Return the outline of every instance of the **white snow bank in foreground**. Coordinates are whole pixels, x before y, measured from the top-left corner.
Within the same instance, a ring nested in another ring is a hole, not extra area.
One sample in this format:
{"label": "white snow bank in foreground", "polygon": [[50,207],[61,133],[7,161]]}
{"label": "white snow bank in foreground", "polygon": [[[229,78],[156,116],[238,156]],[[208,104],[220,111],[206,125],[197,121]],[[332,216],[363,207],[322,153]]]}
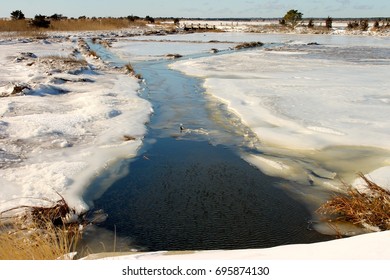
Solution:
{"label": "white snow bank in foreground", "polygon": [[[14,95],[0,98],[0,141],[1,145],[0,156],[0,212],[17,205],[40,205],[47,199],[54,202],[60,199],[57,193],[63,195],[71,207],[83,212],[87,207],[80,197],[90,181],[118,158],[133,157],[142,143],[142,138],[146,131],[145,125],[151,112],[151,104],[137,96],[139,85],[136,79],[106,68],[96,70],[64,71],[61,59],[43,63],[44,57],[48,55],[67,57],[77,45],[71,42],[62,43],[54,42],[43,44],[39,41],[25,43],[0,43],[0,92],[4,92],[13,85],[23,83],[30,86],[21,96]],[[31,52],[38,56],[36,59],[14,60],[23,52]],[[125,135],[130,136],[136,140],[126,141]],[[100,67],[101,63],[96,63],[96,67]],[[89,58],[89,63],[95,63]]]}
{"label": "white snow bank in foreground", "polygon": [[212,251],[178,252],[175,254],[164,252],[140,253],[118,256],[106,256],[103,254],[92,255],[86,258],[89,259],[120,260],[157,260],[161,261],[166,260],[360,260],[377,260],[390,258],[390,252],[388,249],[390,245],[390,230],[385,232],[373,233],[367,234],[324,242],[308,244],[300,244],[288,245],[270,248],[260,249],[234,250],[227,251],[223,250]]}

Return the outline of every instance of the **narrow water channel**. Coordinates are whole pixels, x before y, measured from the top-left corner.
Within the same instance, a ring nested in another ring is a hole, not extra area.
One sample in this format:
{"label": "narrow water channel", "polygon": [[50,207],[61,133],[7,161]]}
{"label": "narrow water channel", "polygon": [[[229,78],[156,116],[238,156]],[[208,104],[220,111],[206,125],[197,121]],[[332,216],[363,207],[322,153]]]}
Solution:
{"label": "narrow water channel", "polygon": [[164,60],[137,63],[136,70],[145,80],[140,95],[151,102],[154,110],[144,141],[144,145],[136,158],[125,163],[129,171],[127,175],[113,183],[101,197],[94,201],[94,206],[108,214],[107,220],[99,226],[116,232],[117,237],[127,237],[133,249],[149,251],[168,250],[233,249],[260,248],[296,243],[309,243],[332,239],[315,231],[308,230],[308,222],[311,218],[308,210],[278,187],[282,183],[288,183],[281,179],[268,176],[241,159],[238,150],[251,149],[252,145],[260,145],[256,137],[232,114],[225,110],[223,106],[207,98],[199,80],[169,69],[169,62]]}

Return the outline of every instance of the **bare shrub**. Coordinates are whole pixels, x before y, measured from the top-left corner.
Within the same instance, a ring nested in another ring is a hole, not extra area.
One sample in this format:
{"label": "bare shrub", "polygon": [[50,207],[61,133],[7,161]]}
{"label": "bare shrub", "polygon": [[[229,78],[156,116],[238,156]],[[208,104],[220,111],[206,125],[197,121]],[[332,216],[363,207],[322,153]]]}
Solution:
{"label": "bare shrub", "polygon": [[326,20],[325,19],[325,24],[326,28],[331,29],[333,24],[333,20],[332,18],[328,16]]}
{"label": "bare shrub", "polygon": [[367,31],[369,26],[368,20],[364,19],[358,21],[357,20],[348,22],[347,27],[347,29],[352,30],[356,30]]}
{"label": "bare shrub", "polygon": [[365,20],[360,20],[359,24],[360,30],[365,31],[367,31],[369,26],[368,20],[364,19]]}
{"label": "bare shrub", "polygon": [[30,23],[32,27],[41,28],[49,28],[51,23],[48,19],[47,21],[47,17],[43,15],[36,15],[32,21]]}
{"label": "bare shrub", "polygon": [[314,28],[314,24],[313,19],[310,19],[308,23],[308,26],[306,27],[310,28]]}
{"label": "bare shrub", "polygon": [[351,21],[347,23],[347,29],[351,30],[356,29],[358,28],[359,24],[357,21]]}

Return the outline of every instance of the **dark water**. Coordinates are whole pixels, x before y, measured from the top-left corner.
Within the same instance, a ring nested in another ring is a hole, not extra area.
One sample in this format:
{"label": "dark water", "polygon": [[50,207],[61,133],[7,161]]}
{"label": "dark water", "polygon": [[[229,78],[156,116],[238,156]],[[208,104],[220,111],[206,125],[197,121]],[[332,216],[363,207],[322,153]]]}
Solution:
{"label": "dark water", "polygon": [[[261,248],[294,243],[308,243],[331,239],[307,228],[310,215],[306,208],[278,188],[281,179],[269,177],[240,158],[238,151],[257,141],[250,131],[221,106],[217,104],[210,105],[199,80],[185,76],[175,71],[169,70],[166,61],[153,61],[136,64],[136,69],[145,79],[142,96],[152,102],[154,113],[149,124],[144,146],[135,160],[130,162],[128,175],[117,181],[98,199],[94,201],[95,208],[102,209],[108,214],[108,218],[101,226],[115,231],[119,237],[129,237],[134,248],[151,251],[162,250],[227,249]],[[97,189],[98,179],[90,189]],[[186,128],[180,133],[180,123]]]}
{"label": "dark water", "polygon": [[307,221],[311,217],[306,209],[275,186],[279,180],[263,174],[248,164],[224,146],[212,146],[208,142],[177,140],[170,138],[160,139],[139,159],[131,164],[129,175],[115,183],[96,203],[96,207],[105,209],[109,216],[104,226],[110,229],[116,228],[118,236],[130,236],[135,246],[147,250],[180,250],[258,248],[294,243],[306,243],[327,239],[315,232],[307,230]]}

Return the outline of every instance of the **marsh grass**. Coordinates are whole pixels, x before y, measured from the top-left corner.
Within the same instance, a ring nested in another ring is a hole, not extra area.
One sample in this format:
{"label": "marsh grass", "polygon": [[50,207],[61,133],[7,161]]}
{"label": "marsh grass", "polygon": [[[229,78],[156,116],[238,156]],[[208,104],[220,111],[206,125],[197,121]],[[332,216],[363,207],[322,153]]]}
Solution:
{"label": "marsh grass", "polygon": [[51,20],[49,28],[38,28],[31,25],[29,20],[0,20],[0,32],[36,32],[59,31],[84,31],[107,30],[112,30],[126,28],[136,27],[140,27],[144,26],[148,23],[143,20],[130,21],[125,18],[97,18],[95,19],[73,19],[55,20]]}
{"label": "marsh grass", "polygon": [[89,31],[98,30],[111,30],[141,26],[145,26],[146,22],[142,20],[130,21],[128,19],[112,18],[104,18],[100,19],[82,19],[68,20],[52,21],[50,29],[57,31],[78,31],[91,30]]}
{"label": "marsh grass", "polygon": [[[10,209],[1,213],[0,226],[0,259],[5,260],[45,260],[68,259],[76,250],[78,244],[82,236],[83,222],[79,220],[74,210],[70,208],[62,197],[54,205],[47,207],[37,207],[21,206]],[[26,210],[17,215],[5,217],[4,214],[17,210],[22,210]]]}
{"label": "marsh grass", "polygon": [[53,225],[52,221],[40,221],[38,224],[30,223],[27,227],[19,221],[15,220],[14,221],[5,223],[0,220],[0,260],[46,260],[67,259],[76,249],[77,244],[81,236],[80,231],[76,228],[65,226],[58,227]]}
{"label": "marsh grass", "polygon": [[133,75],[135,74],[135,71],[132,65],[130,64],[132,63],[127,63],[124,67],[125,71],[130,74]]}
{"label": "marsh grass", "polygon": [[366,176],[360,173],[359,175],[365,183],[367,188],[363,190],[359,190],[350,186],[346,186],[348,191],[344,194],[336,194],[332,196],[330,200],[323,204],[317,211],[320,214],[328,217],[328,222],[345,222],[360,226],[373,231],[390,230],[390,191],[382,188],[372,181]]}
{"label": "marsh grass", "polygon": [[234,49],[238,50],[243,49],[253,48],[260,47],[264,45],[262,42],[244,42],[246,43],[242,43],[235,46]]}
{"label": "marsh grass", "polygon": [[80,59],[68,56],[52,55],[47,55],[49,56],[44,56],[40,57],[40,62],[44,62],[51,61],[51,62],[55,61],[59,63],[75,65],[80,66],[88,66],[88,62],[84,59]]}

